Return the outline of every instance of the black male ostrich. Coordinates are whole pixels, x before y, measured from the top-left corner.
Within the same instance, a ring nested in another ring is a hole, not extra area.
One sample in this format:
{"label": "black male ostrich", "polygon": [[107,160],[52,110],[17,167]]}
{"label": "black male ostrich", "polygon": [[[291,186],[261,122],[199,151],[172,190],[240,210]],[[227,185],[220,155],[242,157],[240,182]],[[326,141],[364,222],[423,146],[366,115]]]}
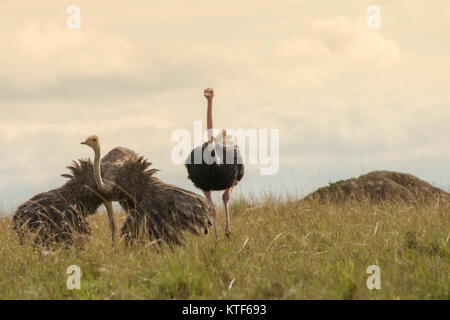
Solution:
{"label": "black male ostrich", "polygon": [[222,143],[216,143],[213,133],[212,108],[212,102],[214,94],[213,89],[205,89],[204,94],[208,102],[207,120],[208,136],[208,142],[194,149],[186,160],[186,166],[188,173],[188,178],[193,182],[195,186],[203,191],[212,208],[214,230],[217,238],[218,235],[216,227],[216,213],[211,196],[211,191],[224,191],[222,198],[225,207],[226,219],[226,228],[225,233],[228,238],[231,234],[228,204],[231,192],[234,188],[244,176],[244,166],[242,157],[237,146],[227,144],[226,137],[226,130],[222,130]]}

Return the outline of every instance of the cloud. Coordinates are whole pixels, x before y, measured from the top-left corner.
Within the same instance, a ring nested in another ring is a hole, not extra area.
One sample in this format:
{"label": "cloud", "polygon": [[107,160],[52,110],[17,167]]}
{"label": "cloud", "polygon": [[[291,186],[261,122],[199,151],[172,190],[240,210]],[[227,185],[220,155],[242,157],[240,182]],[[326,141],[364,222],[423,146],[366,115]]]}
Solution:
{"label": "cloud", "polygon": [[115,133],[122,130],[141,128],[159,129],[164,128],[170,128],[171,124],[168,120],[157,115],[141,114],[135,115],[124,115],[116,118],[108,119],[93,117],[88,121],[72,120],[66,121],[62,121],[58,123],[47,123],[41,119],[38,121],[29,121],[25,124],[21,125],[0,120],[0,132],[1,140],[8,141],[23,138],[24,136],[33,135],[44,132],[51,133],[57,133],[73,136],[90,132],[98,132]]}
{"label": "cloud", "polygon": [[71,76],[96,77],[134,72],[136,67],[131,46],[123,39],[119,37],[114,37],[100,31],[85,30],[87,31],[71,31],[55,24],[51,23],[45,25],[33,24],[28,24],[12,32],[0,28],[0,58],[2,62],[2,67],[0,71],[0,78],[11,83],[15,87],[24,88],[32,91],[55,84],[69,74]]}
{"label": "cloud", "polygon": [[261,73],[269,78],[274,74],[278,74],[277,81],[290,87],[299,86],[315,87],[323,85],[324,81],[339,75],[347,77],[353,73],[363,70],[369,72],[375,68],[386,68],[401,60],[401,53],[398,45],[395,40],[385,38],[380,33],[372,32],[363,26],[365,22],[360,19],[352,19],[341,16],[333,18],[317,19],[290,39],[283,39],[278,41],[275,48],[263,61],[260,67]]}
{"label": "cloud", "polygon": [[[258,176],[258,166],[249,166],[248,175],[241,185],[244,190],[258,189],[261,184],[278,186],[282,182],[296,180],[299,186],[307,189],[335,179],[359,174],[365,169],[404,169],[431,181],[450,175],[444,160],[449,159],[447,125],[450,120],[449,72],[448,45],[444,40],[449,30],[444,18],[445,9],[430,3],[426,15],[411,19],[412,11],[423,6],[414,1],[406,7],[397,2],[382,5],[382,27],[381,31],[367,30],[365,22],[367,5],[338,0],[323,4],[300,0],[231,2],[213,3],[209,1],[168,3],[139,1],[133,4],[107,1],[79,1],[82,11],[82,30],[73,32],[65,28],[66,6],[57,1],[43,0],[40,7],[27,8],[18,0],[4,0],[0,6],[6,17],[0,23],[0,148],[4,150],[0,165],[0,202],[12,194],[15,200],[58,185],[64,181],[59,175],[72,160],[91,155],[90,149],[80,147],[79,142],[89,134],[97,134],[102,138],[104,152],[118,145],[129,147],[148,157],[159,168],[162,179],[193,189],[182,166],[175,166],[170,162],[171,132],[179,128],[193,129],[193,120],[205,120],[205,103],[201,89],[211,86],[217,90],[214,114],[216,128],[280,128],[281,156],[281,174],[265,179]],[[428,21],[434,28],[421,28]],[[434,35],[431,29],[442,30]]]}
{"label": "cloud", "polygon": [[[71,31],[55,24],[28,24],[12,32],[0,29],[0,56],[5,66],[0,72],[0,80],[5,88],[35,92],[40,95],[45,94],[47,88],[52,88],[52,92],[68,92],[70,86],[75,92],[79,88],[84,88],[89,94],[89,88],[96,88],[100,96],[108,88],[101,84],[106,83],[121,90],[128,90],[133,94],[133,87],[140,89],[158,87],[174,88],[198,85],[202,80],[220,84],[235,79],[237,84],[252,82],[269,86],[275,76],[280,83],[290,87],[297,85],[313,86],[321,84],[324,79],[348,70],[350,66],[365,66],[369,68],[384,66],[400,59],[401,54],[395,41],[387,39],[362,27],[363,21],[346,17],[315,19],[312,24],[291,38],[277,40],[274,47],[262,52],[256,42],[243,46],[203,43],[190,45],[173,43],[152,43],[146,45],[94,29]],[[134,85],[126,86],[127,81]]]}

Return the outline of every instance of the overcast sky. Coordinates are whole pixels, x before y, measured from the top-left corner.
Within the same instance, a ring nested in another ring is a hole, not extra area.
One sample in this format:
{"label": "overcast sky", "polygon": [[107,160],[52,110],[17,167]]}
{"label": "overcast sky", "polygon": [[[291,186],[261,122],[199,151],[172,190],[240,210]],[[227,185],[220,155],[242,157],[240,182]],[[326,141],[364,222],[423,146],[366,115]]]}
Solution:
{"label": "overcast sky", "polygon": [[[80,0],[76,1],[44,0],[36,1],[0,0],[0,208],[9,210],[36,193],[61,185],[65,180],[60,176],[74,159],[93,156],[91,150],[79,144],[89,134],[100,135],[105,152],[118,145],[131,148],[145,156],[161,171],[159,175],[164,181],[194,190],[182,165],[177,166],[170,161],[171,150],[176,143],[171,141],[171,132],[184,127],[192,132],[194,120],[205,120],[205,101],[202,92],[205,87],[214,87],[216,91],[214,115],[216,128],[280,129],[280,173],[270,177],[259,175],[259,165],[248,166],[247,174],[236,193],[268,191],[303,195],[328,182],[360,175],[376,169],[387,169],[410,173],[446,189],[450,186],[450,27],[449,19],[450,4],[449,0],[369,0],[310,0],[146,1]],[[68,30],[66,7],[75,3],[81,7],[81,30]],[[372,3],[381,7],[381,30],[369,30],[365,24],[370,15],[365,11]]]}

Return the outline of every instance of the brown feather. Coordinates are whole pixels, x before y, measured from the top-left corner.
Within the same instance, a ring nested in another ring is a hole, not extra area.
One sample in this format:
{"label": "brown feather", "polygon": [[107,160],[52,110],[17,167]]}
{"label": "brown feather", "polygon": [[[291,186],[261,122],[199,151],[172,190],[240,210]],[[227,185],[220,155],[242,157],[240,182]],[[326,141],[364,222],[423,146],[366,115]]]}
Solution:
{"label": "brown feather", "polygon": [[97,190],[93,175],[93,166],[90,160],[79,160],[79,162],[74,162],[72,166],[68,167],[72,174],[64,174],[63,176],[69,179],[62,187],[38,194],[18,207],[13,217],[13,226],[22,242],[26,233],[30,232],[33,236],[35,245],[40,244],[48,245],[53,242],[63,242],[69,244],[73,243],[75,234],[90,234],[90,228],[86,219],[87,216],[96,212],[102,201],[93,190]]}
{"label": "brown feather", "polygon": [[128,243],[134,240],[164,241],[173,244],[181,244],[183,240],[183,231],[189,231],[195,234],[206,232],[211,224],[209,213],[210,209],[208,202],[202,197],[194,193],[172,185],[167,184],[153,176],[158,170],[150,169],[151,163],[141,157],[135,161],[125,162],[117,177],[115,183],[123,189],[123,200],[119,203],[129,214],[122,228],[122,235]]}

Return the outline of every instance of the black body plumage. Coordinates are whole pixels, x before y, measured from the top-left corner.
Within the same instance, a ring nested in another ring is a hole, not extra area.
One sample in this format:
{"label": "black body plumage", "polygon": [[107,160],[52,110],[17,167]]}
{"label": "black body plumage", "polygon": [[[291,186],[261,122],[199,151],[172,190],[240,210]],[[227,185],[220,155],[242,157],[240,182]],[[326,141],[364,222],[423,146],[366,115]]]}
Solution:
{"label": "black body plumage", "polygon": [[244,166],[241,154],[237,147],[229,146],[218,143],[205,143],[193,150],[186,160],[185,164],[188,172],[188,177],[194,184],[198,188],[204,191],[219,191],[228,189],[237,184],[244,177]]}

